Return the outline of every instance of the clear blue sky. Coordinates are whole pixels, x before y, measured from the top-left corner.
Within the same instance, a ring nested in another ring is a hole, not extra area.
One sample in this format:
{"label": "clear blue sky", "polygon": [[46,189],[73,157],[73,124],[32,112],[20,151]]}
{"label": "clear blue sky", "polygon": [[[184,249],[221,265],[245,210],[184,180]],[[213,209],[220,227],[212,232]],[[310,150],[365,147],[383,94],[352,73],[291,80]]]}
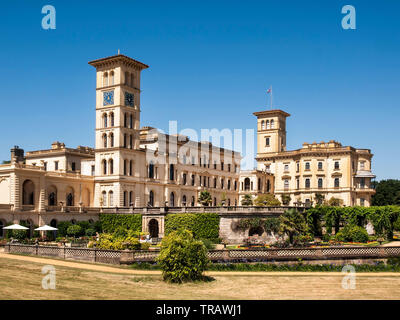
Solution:
{"label": "clear blue sky", "polygon": [[[168,120],[178,120],[178,129],[225,128],[255,128],[255,118],[251,113],[265,109],[267,87],[273,86],[274,104],[293,115],[288,119],[288,149],[298,148],[305,142],[335,139],[346,145],[373,149],[373,169],[379,179],[400,177],[399,165],[400,151],[399,133],[400,113],[400,5],[399,1],[200,1],[26,1],[14,0],[2,3],[0,25],[1,92],[0,160],[9,160],[9,148],[16,144],[28,151],[49,147],[54,140],[64,141],[67,146],[94,145],[94,128],[95,78],[94,69],[86,63],[94,59],[116,54],[118,48],[125,54],[151,66],[142,75],[141,124],[168,130]],[[357,30],[341,29],[341,7],[347,4],[355,5],[357,16]],[[56,30],[42,30],[41,25],[41,8],[48,3],[56,7]]]}

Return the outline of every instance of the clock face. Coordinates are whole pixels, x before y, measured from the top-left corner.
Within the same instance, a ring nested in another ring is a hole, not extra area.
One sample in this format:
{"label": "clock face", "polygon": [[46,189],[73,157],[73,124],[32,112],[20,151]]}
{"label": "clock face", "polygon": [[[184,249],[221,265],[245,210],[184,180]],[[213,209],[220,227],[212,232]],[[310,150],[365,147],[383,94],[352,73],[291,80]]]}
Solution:
{"label": "clock face", "polygon": [[132,93],[126,92],[125,93],[125,105],[129,106],[133,106],[134,104],[134,97]]}
{"label": "clock face", "polygon": [[103,103],[104,107],[106,105],[113,105],[114,103],[114,91],[105,91],[107,92],[103,92]]}

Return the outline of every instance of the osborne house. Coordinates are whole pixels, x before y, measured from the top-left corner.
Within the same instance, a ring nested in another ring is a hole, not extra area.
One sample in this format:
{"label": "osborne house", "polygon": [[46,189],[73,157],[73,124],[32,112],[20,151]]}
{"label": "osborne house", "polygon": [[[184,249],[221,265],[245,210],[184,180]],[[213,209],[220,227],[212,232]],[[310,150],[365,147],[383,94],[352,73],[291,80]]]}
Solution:
{"label": "osborne house", "polygon": [[[8,223],[24,221],[32,225],[48,224],[56,226],[58,221],[96,220],[101,212],[145,213],[149,210],[155,214],[162,214],[166,209],[199,207],[198,198],[201,190],[207,190],[211,195],[210,207],[235,211],[240,204],[243,196],[249,194],[254,198],[261,194],[273,193],[280,200],[286,195],[288,206],[316,203],[316,195],[321,195],[326,200],[337,197],[344,206],[369,206],[371,197],[374,192],[370,184],[374,176],[371,171],[371,153],[369,149],[360,149],[342,145],[335,141],[303,144],[301,149],[286,151],[286,118],[290,115],[282,110],[273,110],[254,112],[257,119],[257,169],[244,171],[240,169],[241,156],[238,152],[214,146],[210,142],[189,140],[187,136],[163,134],[153,127],[140,127],[141,97],[141,74],[148,66],[124,55],[119,54],[89,62],[96,70],[96,105],[95,148],[80,146],[76,148],[67,148],[63,142],[54,142],[49,149],[26,152],[17,146],[12,148],[10,162],[0,165],[0,228]],[[144,231],[149,226],[144,219]],[[164,231],[160,225],[160,235]]]}

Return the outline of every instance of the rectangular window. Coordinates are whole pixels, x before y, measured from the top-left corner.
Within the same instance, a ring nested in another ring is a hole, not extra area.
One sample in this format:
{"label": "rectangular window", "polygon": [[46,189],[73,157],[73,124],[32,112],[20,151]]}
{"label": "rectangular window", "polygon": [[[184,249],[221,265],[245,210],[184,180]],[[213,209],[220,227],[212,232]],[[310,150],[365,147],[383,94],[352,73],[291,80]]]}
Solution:
{"label": "rectangular window", "polygon": [[360,206],[364,207],[365,205],[365,199],[364,198],[360,198]]}
{"label": "rectangular window", "polygon": [[218,162],[214,161],[214,169],[217,169],[217,163]]}
{"label": "rectangular window", "polygon": [[323,163],[322,162],[318,162],[318,170],[323,170]]}
{"label": "rectangular window", "polygon": [[289,189],[289,181],[290,180],[286,179],[284,181],[284,189]]}
{"label": "rectangular window", "polygon": [[360,170],[364,170],[365,168],[365,162],[363,161],[361,162],[360,163]]}
{"label": "rectangular window", "polygon": [[296,172],[299,172],[300,170],[300,164],[298,161],[296,164]]}
{"label": "rectangular window", "polygon": [[267,137],[265,139],[265,146],[268,147],[270,146],[270,139],[271,138]]}
{"label": "rectangular window", "polygon": [[221,162],[221,169],[223,172],[224,168],[224,164],[225,163]]}
{"label": "rectangular window", "polygon": [[59,168],[59,161],[55,161],[55,170],[58,170]]}
{"label": "rectangular window", "polygon": [[340,168],[339,161],[335,161],[334,165],[334,169],[337,170]]}
{"label": "rectangular window", "polygon": [[44,162],[44,170],[47,171],[47,162]]}
{"label": "rectangular window", "polygon": [[95,174],[95,165],[92,165],[91,168],[91,175],[94,176]]}
{"label": "rectangular window", "polygon": [[284,171],[287,172],[289,171],[289,164],[285,164],[284,167]]}
{"label": "rectangular window", "polygon": [[306,162],[305,165],[305,170],[310,170],[310,162]]}
{"label": "rectangular window", "polygon": [[228,164],[228,172],[232,171],[231,170],[231,164]]}
{"label": "rectangular window", "polygon": [[296,189],[300,189],[300,180],[298,179],[296,179]]}
{"label": "rectangular window", "polygon": [[75,162],[72,162],[71,165],[71,170],[74,171],[76,170],[76,166]]}

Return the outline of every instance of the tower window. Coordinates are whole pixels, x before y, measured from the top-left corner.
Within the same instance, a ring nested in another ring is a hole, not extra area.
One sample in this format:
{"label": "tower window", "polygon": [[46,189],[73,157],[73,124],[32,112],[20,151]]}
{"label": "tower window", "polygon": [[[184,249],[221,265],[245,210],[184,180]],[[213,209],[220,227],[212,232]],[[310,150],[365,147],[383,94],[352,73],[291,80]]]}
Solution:
{"label": "tower window", "polygon": [[266,122],[266,129],[270,129],[270,122],[268,119]]}
{"label": "tower window", "polygon": [[265,122],[263,119],[261,122],[261,130],[265,130]]}
{"label": "tower window", "polygon": [[110,73],[110,85],[114,85],[114,73],[112,70]]}
{"label": "tower window", "polygon": [[108,74],[106,71],[103,75],[103,86],[108,86]]}
{"label": "tower window", "polygon": [[271,129],[274,129],[275,126],[273,118],[270,123],[271,125]]}

